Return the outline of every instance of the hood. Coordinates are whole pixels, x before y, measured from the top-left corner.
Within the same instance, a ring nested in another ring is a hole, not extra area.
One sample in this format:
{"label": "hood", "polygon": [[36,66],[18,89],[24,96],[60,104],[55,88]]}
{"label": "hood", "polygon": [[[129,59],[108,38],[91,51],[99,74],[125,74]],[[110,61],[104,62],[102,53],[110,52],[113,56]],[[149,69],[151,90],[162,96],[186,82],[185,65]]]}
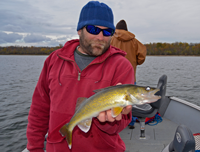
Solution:
{"label": "hood", "polygon": [[[62,58],[65,59],[72,59],[73,61],[74,57],[74,51],[79,44],[79,40],[77,39],[73,40],[71,40],[65,43],[64,47],[58,50],[57,51],[57,55]],[[119,54],[123,56],[127,55],[126,54],[125,52],[112,46],[110,46],[106,52],[102,55],[97,57],[95,60],[97,62],[102,62],[108,57],[115,54]]]}
{"label": "hood", "polygon": [[135,38],[135,35],[128,31],[119,29],[116,29],[114,35],[112,35],[121,41],[127,41],[131,40]]}

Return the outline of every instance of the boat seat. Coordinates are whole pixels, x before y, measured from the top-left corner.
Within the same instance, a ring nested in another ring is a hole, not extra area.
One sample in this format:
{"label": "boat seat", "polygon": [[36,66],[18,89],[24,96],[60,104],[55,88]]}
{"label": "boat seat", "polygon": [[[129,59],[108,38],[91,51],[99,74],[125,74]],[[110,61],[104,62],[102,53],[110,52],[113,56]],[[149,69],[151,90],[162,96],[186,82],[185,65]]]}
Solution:
{"label": "boat seat", "polygon": [[193,135],[191,131],[191,130],[184,125],[179,125],[177,128],[173,141],[167,146],[166,146],[162,152],[195,152],[195,140]]}
{"label": "boat seat", "polygon": [[158,111],[161,105],[162,100],[164,100],[166,92],[167,77],[166,75],[162,75],[159,79],[157,86],[160,90],[154,95],[159,95],[162,97],[157,101],[149,104],[139,105],[133,106],[132,111],[132,116],[134,117],[138,117],[138,119],[140,122],[140,139],[146,139],[145,132],[145,120],[147,117],[151,117],[155,116],[155,115]]}

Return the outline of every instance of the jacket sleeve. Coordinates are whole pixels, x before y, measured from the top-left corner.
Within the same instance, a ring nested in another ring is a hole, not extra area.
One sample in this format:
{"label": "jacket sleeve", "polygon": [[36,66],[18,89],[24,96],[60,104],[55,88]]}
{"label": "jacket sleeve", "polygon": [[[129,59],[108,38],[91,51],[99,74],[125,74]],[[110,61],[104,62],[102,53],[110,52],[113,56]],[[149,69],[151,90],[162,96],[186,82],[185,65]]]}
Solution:
{"label": "jacket sleeve", "polygon": [[[116,134],[120,132],[125,128],[126,128],[131,121],[132,117],[132,112],[130,112],[130,113],[126,115],[122,115],[122,119],[120,121],[108,122],[103,123],[99,122],[97,118],[95,118],[93,119],[95,124],[96,124],[99,129],[109,134]],[[122,66],[121,69],[117,70],[115,78],[113,80],[113,85],[116,85],[117,83],[128,84],[134,84],[134,71],[132,67],[132,66],[128,60],[127,60],[126,64],[123,68]]]}
{"label": "jacket sleeve", "polygon": [[146,46],[142,44],[142,43],[137,40],[138,47],[137,52],[137,58],[136,62],[137,60],[137,65],[142,65],[140,64],[144,63],[146,57],[147,49],[146,51]]}
{"label": "jacket sleeve", "polygon": [[43,147],[44,149],[44,145],[45,135],[46,134],[48,130],[49,116],[50,101],[49,97],[48,80],[47,75],[48,77],[47,68],[48,66],[47,59],[44,64],[44,66],[41,73],[32,98],[32,102],[29,113],[28,119],[27,134],[27,138],[28,142],[27,145],[27,149],[31,152],[44,152]]}

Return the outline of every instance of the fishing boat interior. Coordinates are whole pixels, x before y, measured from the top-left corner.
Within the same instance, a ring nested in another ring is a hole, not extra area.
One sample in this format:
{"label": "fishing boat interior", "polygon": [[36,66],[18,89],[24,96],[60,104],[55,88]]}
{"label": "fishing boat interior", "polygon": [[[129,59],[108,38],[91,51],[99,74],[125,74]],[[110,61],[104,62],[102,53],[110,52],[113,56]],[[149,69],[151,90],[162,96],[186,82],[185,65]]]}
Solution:
{"label": "fishing boat interior", "polygon": [[[134,127],[128,127],[123,130],[120,134],[121,138],[122,138],[126,145],[126,152],[195,152],[200,151],[200,133],[199,135],[200,129],[199,125],[200,123],[200,107],[187,101],[174,97],[166,96],[167,84],[167,75],[162,75],[159,80],[157,86],[161,90],[155,95],[159,95],[162,97],[157,102],[146,105],[138,106],[133,106],[132,113],[133,117],[138,119],[135,119]],[[150,117],[153,118],[151,122],[146,123],[145,120]],[[155,117],[157,114],[159,117]]]}

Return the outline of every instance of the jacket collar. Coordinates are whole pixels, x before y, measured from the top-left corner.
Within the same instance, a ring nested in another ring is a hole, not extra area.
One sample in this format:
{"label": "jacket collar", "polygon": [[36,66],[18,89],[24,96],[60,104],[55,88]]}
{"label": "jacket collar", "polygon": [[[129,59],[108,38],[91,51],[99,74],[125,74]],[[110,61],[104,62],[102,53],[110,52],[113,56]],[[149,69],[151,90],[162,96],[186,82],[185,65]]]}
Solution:
{"label": "jacket collar", "polygon": [[[63,48],[59,49],[57,53],[58,56],[65,60],[74,60],[74,52],[76,48],[79,44],[79,40],[77,39],[73,40],[71,40],[67,42],[66,43]],[[102,55],[97,57],[94,61],[97,63],[101,63],[102,62],[107,58],[110,56],[114,55],[115,54],[122,54],[120,55],[125,56],[126,54],[125,52],[112,46],[110,46],[108,50],[103,54]]]}

